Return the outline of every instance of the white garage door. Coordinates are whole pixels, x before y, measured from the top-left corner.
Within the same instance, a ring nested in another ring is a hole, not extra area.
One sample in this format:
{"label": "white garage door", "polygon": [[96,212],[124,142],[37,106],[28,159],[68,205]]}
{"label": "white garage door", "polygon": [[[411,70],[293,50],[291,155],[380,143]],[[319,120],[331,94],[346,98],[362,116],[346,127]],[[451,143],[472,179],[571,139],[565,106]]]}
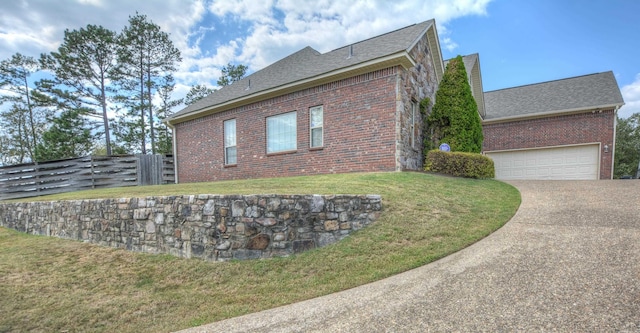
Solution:
{"label": "white garage door", "polygon": [[533,179],[552,180],[575,179],[599,179],[599,144],[591,145],[513,151],[497,152],[487,152],[487,155],[494,160],[496,175],[496,179],[508,180],[515,179]]}

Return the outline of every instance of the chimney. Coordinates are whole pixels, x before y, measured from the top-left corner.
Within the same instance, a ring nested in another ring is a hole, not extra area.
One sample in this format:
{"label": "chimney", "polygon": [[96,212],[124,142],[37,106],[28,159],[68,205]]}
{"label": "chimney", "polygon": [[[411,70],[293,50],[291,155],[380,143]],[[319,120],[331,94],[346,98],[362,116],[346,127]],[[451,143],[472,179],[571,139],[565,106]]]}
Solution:
{"label": "chimney", "polygon": [[353,44],[352,44],[350,45],[349,46],[349,53],[347,59],[351,58],[353,55]]}

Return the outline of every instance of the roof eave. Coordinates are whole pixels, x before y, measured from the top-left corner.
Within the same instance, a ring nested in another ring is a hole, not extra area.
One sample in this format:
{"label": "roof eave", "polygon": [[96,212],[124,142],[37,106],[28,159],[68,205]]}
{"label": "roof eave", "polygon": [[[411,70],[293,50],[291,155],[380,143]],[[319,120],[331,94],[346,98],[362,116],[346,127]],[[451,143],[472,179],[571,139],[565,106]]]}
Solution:
{"label": "roof eave", "polygon": [[442,57],[442,53],[438,37],[437,28],[436,30],[435,19],[432,24],[427,27],[425,32],[421,36],[426,33],[431,54],[431,58],[433,62],[435,69],[436,77],[436,81],[439,83],[442,78],[444,74],[445,69],[444,62]]}
{"label": "roof eave", "polygon": [[584,113],[592,112],[621,107],[625,103],[617,103],[615,104],[610,104],[588,107],[584,108],[586,107],[553,111],[528,114],[504,117],[492,119],[486,119],[482,121],[483,126],[484,125],[502,123],[516,121],[528,120],[533,119],[543,118],[551,116],[557,116],[573,114]]}
{"label": "roof eave", "polygon": [[273,97],[342,79],[369,72],[399,65],[406,69],[410,68],[417,65],[407,51],[401,51],[394,54],[332,71],[316,76],[283,85],[238,98],[206,108],[198,110],[172,118],[168,122],[173,125],[212,114],[228,110],[232,108],[267,99]]}

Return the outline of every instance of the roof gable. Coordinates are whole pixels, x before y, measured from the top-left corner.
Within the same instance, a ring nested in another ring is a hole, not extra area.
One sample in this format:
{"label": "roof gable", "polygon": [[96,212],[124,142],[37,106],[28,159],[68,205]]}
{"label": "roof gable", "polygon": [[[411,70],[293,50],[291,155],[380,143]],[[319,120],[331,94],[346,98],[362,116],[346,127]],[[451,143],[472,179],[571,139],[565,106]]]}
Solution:
{"label": "roof gable", "polygon": [[560,113],[577,112],[600,108],[622,106],[624,102],[613,72],[605,72],[552,81],[516,87],[486,92],[484,94],[486,113],[486,120],[495,120],[528,117]]}
{"label": "roof gable", "polygon": [[321,53],[310,47],[306,47],[228,86],[223,87],[206,97],[178,112],[171,117],[170,121],[187,120],[232,107],[242,102],[249,102],[274,91],[284,92],[286,88],[295,87],[301,88],[304,82],[308,82],[325,78],[362,67],[372,66],[376,64],[389,66],[401,64],[406,67],[413,66],[413,61],[407,53],[424,34],[430,29],[435,29],[435,20],[429,20],[342,47],[326,53]]}

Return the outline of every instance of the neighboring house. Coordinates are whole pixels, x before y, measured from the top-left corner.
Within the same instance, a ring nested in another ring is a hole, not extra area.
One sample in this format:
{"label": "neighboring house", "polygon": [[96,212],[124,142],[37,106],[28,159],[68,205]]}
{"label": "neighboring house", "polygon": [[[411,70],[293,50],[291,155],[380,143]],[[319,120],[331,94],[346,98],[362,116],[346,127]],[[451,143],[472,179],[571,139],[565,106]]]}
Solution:
{"label": "neighboring house", "polygon": [[174,130],[174,150],[177,180],[185,182],[334,173],[376,171],[419,170],[423,168],[422,135],[422,119],[418,103],[425,98],[433,99],[444,70],[435,22],[430,20],[324,53],[307,47],[245,78],[219,90],[173,115],[168,121]]}
{"label": "neighboring house", "polygon": [[[168,124],[173,128],[176,181],[189,182],[351,172],[421,170],[424,163],[422,148],[423,118],[419,109],[419,102],[428,97],[432,104],[445,67],[442,57],[434,20],[430,20],[323,53],[307,47],[245,78],[217,91],[173,115]],[[612,72],[601,73],[483,93],[479,56],[473,53],[463,58],[472,92],[483,120],[484,152],[494,160],[497,179],[608,179],[612,178],[616,112],[624,102]]]}
{"label": "neighboring house", "polygon": [[613,174],[613,165],[615,146],[616,112],[624,104],[619,87],[612,72],[604,72],[559,80],[485,92],[484,99],[486,114],[483,120],[484,152],[495,161],[496,179],[611,179]]}

